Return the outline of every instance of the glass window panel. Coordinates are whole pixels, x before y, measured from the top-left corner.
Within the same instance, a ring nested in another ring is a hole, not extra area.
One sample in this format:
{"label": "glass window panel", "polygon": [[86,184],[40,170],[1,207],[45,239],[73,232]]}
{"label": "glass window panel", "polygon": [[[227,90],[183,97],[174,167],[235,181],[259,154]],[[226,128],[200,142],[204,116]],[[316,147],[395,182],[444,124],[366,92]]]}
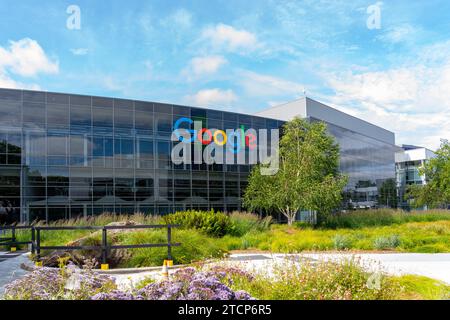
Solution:
{"label": "glass window panel", "polygon": [[48,167],[47,170],[47,177],[48,185],[56,186],[59,185],[69,185],[69,169],[65,167]]}
{"label": "glass window panel", "polygon": [[105,108],[101,107],[93,106],[93,124],[94,126],[103,127],[112,127],[113,125],[113,111],[112,107],[110,108]]}
{"label": "glass window panel", "polygon": [[60,127],[58,126],[68,127],[70,122],[69,121],[69,106],[62,105],[48,104],[47,107],[47,123],[49,127]]}
{"label": "glass window panel", "polygon": [[98,97],[92,97],[92,105],[95,106],[101,107],[112,108],[113,106],[113,100],[112,98]]}
{"label": "glass window panel", "polygon": [[71,135],[70,146],[70,155],[73,156],[82,156],[85,154],[84,150],[85,140],[84,142],[85,138],[83,135]]}
{"label": "glass window panel", "polygon": [[168,114],[156,114],[155,112],[156,126],[157,130],[163,132],[171,132],[172,130],[172,116]]}
{"label": "glass window panel", "polygon": [[105,138],[104,144],[105,156],[107,157],[111,157],[114,155],[113,146],[114,148],[114,143],[113,138]]}
{"label": "glass window panel", "polygon": [[7,134],[5,133],[0,132],[0,153],[6,153],[7,151]]}
{"label": "glass window panel", "polygon": [[26,172],[26,178],[27,180],[25,184],[31,186],[38,186],[45,185],[46,169],[45,167],[30,167]]}
{"label": "glass window panel", "polygon": [[158,158],[161,159],[169,159],[170,155],[170,143],[168,142],[158,141],[157,145],[158,153]]}
{"label": "glass window panel", "polygon": [[156,103],[154,103],[154,112],[157,113],[155,112],[161,113],[172,114],[172,105],[168,104]]}
{"label": "glass window panel", "polygon": [[54,93],[47,93],[47,103],[67,104],[69,104],[69,102],[70,96],[66,94]]}
{"label": "glass window panel", "polygon": [[20,188],[20,171],[16,169],[2,168],[0,168],[0,185],[5,186],[19,186]]}
{"label": "glass window panel", "polygon": [[48,144],[48,155],[61,155],[65,156],[67,153],[67,138],[66,136],[52,135],[47,136],[48,141],[47,146]]}
{"label": "glass window panel", "polygon": [[6,89],[0,89],[0,99],[5,100],[21,100],[22,98],[22,93],[20,90]]}
{"label": "glass window panel", "polygon": [[131,128],[135,127],[134,126],[133,111],[132,109],[130,110],[126,108],[115,108],[114,117],[114,122],[116,127]]}
{"label": "glass window panel", "polygon": [[0,99],[0,123],[2,123],[10,125],[20,125],[21,121],[21,108],[22,110],[21,102],[7,101],[1,101]]}
{"label": "glass window panel", "polygon": [[23,93],[23,100],[25,101],[36,102],[40,102],[45,103],[45,92],[35,91],[28,91],[24,90]]}
{"label": "glass window panel", "polygon": [[91,124],[91,110],[90,106],[78,106],[71,105],[70,110],[71,125],[80,126],[90,126]]}
{"label": "glass window panel", "polygon": [[228,112],[224,112],[223,115],[223,120],[226,121],[236,122],[238,117],[237,118],[237,114]]}
{"label": "glass window panel", "polygon": [[173,105],[173,114],[185,116],[190,116],[190,108],[185,106],[181,106]]}
{"label": "glass window panel", "polygon": [[136,120],[135,126],[136,124],[136,129],[149,130],[153,130],[153,113],[151,112],[140,112],[136,111],[135,122]]}
{"label": "glass window panel", "polygon": [[21,134],[19,134],[9,133],[8,136],[7,152],[9,153],[20,154],[22,150],[21,145],[22,147],[22,143]]}
{"label": "glass window panel", "polygon": [[149,102],[137,101],[135,101],[135,110],[138,111],[148,112],[152,113],[153,111],[153,103]]}
{"label": "glass window panel", "polygon": [[41,164],[45,164],[46,148],[46,138],[45,134],[37,133],[31,133],[26,136],[26,142],[28,146],[28,152],[26,153],[27,157],[27,164],[34,164],[38,165]]}
{"label": "glass window panel", "polygon": [[40,103],[24,102],[23,105],[23,121],[26,122],[44,124],[45,122],[45,118],[46,110],[45,105],[44,103]]}
{"label": "glass window panel", "polygon": [[207,115],[208,119],[213,119],[222,120],[223,113],[219,111],[213,110],[207,110]]}
{"label": "glass window panel", "polygon": [[153,159],[153,153],[154,155],[153,146],[153,141],[145,140],[139,140],[139,154],[141,159]]}
{"label": "glass window panel", "polygon": [[72,168],[70,171],[70,184],[73,185],[83,185],[87,187],[88,189],[92,182],[92,172],[91,168]]}
{"label": "glass window panel", "polygon": [[88,106],[92,105],[91,104],[91,98],[90,96],[76,95],[70,95],[70,101],[71,105]]}
{"label": "glass window panel", "polygon": [[133,155],[134,153],[134,146],[133,142],[135,142],[131,139],[121,139],[121,154],[124,155]]}
{"label": "glass window panel", "polygon": [[206,119],[206,111],[205,109],[191,108],[191,117],[194,118],[194,117],[197,118]]}
{"label": "glass window panel", "polygon": [[98,157],[103,157],[104,155],[104,141],[103,137],[94,137],[93,142],[93,156]]}

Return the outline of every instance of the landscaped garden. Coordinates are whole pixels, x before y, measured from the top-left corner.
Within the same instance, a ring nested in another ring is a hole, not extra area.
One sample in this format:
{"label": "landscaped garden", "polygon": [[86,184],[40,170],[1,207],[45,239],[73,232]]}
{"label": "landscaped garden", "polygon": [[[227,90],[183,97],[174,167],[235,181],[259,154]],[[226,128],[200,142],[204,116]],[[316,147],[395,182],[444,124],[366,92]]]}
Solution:
{"label": "landscaped garden", "polygon": [[113,277],[96,273],[91,268],[92,264],[80,269],[72,264],[64,265],[59,268],[37,268],[32,272],[6,286],[4,299],[11,300],[251,300],[255,299],[274,300],[323,300],[328,299],[343,300],[445,299],[450,297],[450,286],[438,281],[418,276],[389,276],[383,273],[368,273],[355,259],[336,263],[321,261],[315,264],[307,263],[298,264],[290,261],[275,266],[270,273],[252,273],[239,268],[229,266],[198,264],[193,267],[178,269],[167,278],[160,279],[148,278],[127,289],[119,288]]}
{"label": "landscaped garden", "polygon": [[[185,264],[206,259],[223,257],[232,250],[257,250],[280,253],[296,253],[308,251],[326,251],[335,250],[416,252],[428,253],[450,252],[450,212],[445,210],[421,211],[410,213],[388,209],[380,210],[357,211],[330,216],[321,226],[313,226],[300,221],[291,226],[273,223],[270,217],[261,218],[253,214],[235,212],[229,215],[221,213],[196,211],[179,212],[164,216],[148,216],[137,214],[128,216],[102,215],[93,218],[52,222],[50,225],[69,225],[73,226],[96,225],[105,225],[122,221],[133,224],[180,224],[181,227],[173,229],[173,241],[183,243],[178,247],[173,247],[172,251],[175,264]],[[132,267],[159,266],[167,256],[167,248],[156,248],[128,249],[113,250],[111,257],[113,267]],[[42,231],[41,245],[96,245],[101,243],[101,232],[81,230],[71,231]],[[167,242],[167,231],[163,229],[117,231],[108,237],[113,244],[163,243]],[[26,240],[31,235],[26,231],[17,233],[20,240]],[[94,251],[84,251],[75,255],[84,255],[90,257],[98,257]],[[43,252],[45,264],[45,256],[52,252]]]}
{"label": "landscaped garden", "polygon": [[[174,264],[189,264],[195,268],[182,269],[172,274],[170,280],[148,279],[128,290],[119,289],[113,278],[95,273],[93,269],[97,267],[100,256],[99,252],[89,250],[68,252],[60,251],[42,251],[43,268],[39,268],[6,287],[5,299],[344,299],[441,299],[450,297],[450,287],[439,281],[416,275],[396,276],[379,273],[378,284],[374,287],[368,287],[368,282],[372,274],[356,260],[336,262],[322,261],[312,264],[307,261],[299,264],[288,261],[283,266],[277,265],[271,273],[248,272],[244,268],[224,267],[221,263],[228,253],[238,250],[243,252],[306,253],[314,251],[375,252],[450,252],[450,212],[445,210],[407,212],[385,209],[347,212],[329,216],[321,225],[310,225],[304,222],[294,222],[291,226],[276,223],[269,217],[261,218],[254,214],[236,212],[231,214],[209,211],[186,211],[163,216],[149,216],[138,214],[123,216],[105,214],[87,219],[58,221],[48,224],[58,226],[98,226],[112,224],[180,224],[178,228],[173,228],[173,242],[180,242],[181,246],[172,248]],[[129,249],[112,250],[108,261],[112,267],[137,267],[160,266],[167,257],[167,247],[155,248]],[[93,230],[54,230],[42,232],[41,245],[99,245],[101,241],[101,232]],[[114,244],[167,243],[167,231],[163,229],[150,229],[138,230],[128,229],[112,233],[107,238]],[[25,240],[31,235],[26,231],[18,231],[18,239]],[[75,283],[71,274],[76,274],[78,279]]]}

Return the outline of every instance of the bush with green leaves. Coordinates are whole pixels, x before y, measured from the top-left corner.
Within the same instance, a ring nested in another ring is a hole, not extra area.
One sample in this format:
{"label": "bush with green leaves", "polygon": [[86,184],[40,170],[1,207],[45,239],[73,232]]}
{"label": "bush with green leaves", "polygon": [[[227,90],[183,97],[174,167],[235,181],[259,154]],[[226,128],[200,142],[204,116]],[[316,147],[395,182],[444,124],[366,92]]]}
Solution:
{"label": "bush with green leaves", "polygon": [[335,249],[340,250],[350,249],[352,245],[352,241],[349,236],[337,234],[333,239]]}
{"label": "bush with green leaves", "polygon": [[272,223],[272,216],[267,216],[261,219],[258,215],[250,213],[242,212],[236,212],[231,213],[230,217],[233,227],[231,230],[231,235],[234,236],[240,237],[246,234],[251,231],[255,231],[262,232],[269,230]]}
{"label": "bush with green leaves", "polygon": [[[181,245],[172,247],[172,256],[174,264],[187,264],[201,260],[223,258],[227,251],[225,245],[221,239],[210,237],[197,230],[190,229],[190,230],[175,228],[172,235],[172,241],[181,243]],[[127,250],[130,254],[128,258],[121,262],[120,267],[137,267],[160,266],[165,258],[167,260],[167,247],[158,247],[156,248],[149,248],[129,249]],[[167,230],[157,229],[159,230],[144,230],[126,233],[122,233],[116,241],[118,245],[129,244],[162,243],[167,243]]]}
{"label": "bush with green leaves", "polygon": [[[271,275],[263,272],[257,274],[250,280],[243,278],[234,280],[232,288],[244,290],[257,299],[268,300],[387,300],[399,298],[403,288],[392,278],[381,272],[375,273],[367,272],[360,261],[355,258],[338,262],[322,260],[313,263],[307,260],[298,263],[287,259],[281,263],[273,266]],[[371,280],[376,276],[375,285]]]}
{"label": "bush with green leaves", "polygon": [[186,211],[180,211],[163,217],[166,224],[180,224],[183,228],[190,229],[196,229],[201,231],[208,235],[215,237],[220,237],[233,232],[233,224],[229,216],[221,212],[214,212],[214,210],[207,211],[191,210]]}
{"label": "bush with green leaves", "polygon": [[382,236],[375,239],[373,245],[375,249],[382,250],[389,249],[393,249],[399,246],[400,244],[400,237],[397,235],[392,235],[388,236]]}
{"label": "bush with green leaves", "polygon": [[309,229],[313,228],[313,225],[311,223],[304,221],[295,221],[293,224],[296,228],[301,229]]}

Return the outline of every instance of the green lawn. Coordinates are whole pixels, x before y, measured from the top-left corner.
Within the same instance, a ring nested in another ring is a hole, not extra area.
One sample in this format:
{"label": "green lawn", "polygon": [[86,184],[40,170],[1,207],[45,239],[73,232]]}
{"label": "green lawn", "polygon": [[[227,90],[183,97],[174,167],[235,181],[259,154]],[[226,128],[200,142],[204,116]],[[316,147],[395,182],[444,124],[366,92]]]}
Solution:
{"label": "green lawn", "polygon": [[301,229],[284,225],[274,225],[269,231],[261,232],[250,232],[241,237],[224,236],[223,240],[229,250],[235,250],[256,249],[275,252],[288,253],[307,251],[342,250],[394,250],[400,252],[418,252],[427,253],[450,252],[450,221],[435,221],[433,222],[414,222],[377,227],[365,227],[357,229]]}

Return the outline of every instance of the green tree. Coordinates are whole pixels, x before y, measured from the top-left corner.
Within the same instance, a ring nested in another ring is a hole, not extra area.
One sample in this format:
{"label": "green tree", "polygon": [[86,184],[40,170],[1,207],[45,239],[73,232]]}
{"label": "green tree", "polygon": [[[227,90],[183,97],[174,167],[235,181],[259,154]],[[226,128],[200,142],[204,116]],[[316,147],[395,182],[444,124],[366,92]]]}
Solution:
{"label": "green tree", "polygon": [[395,179],[386,179],[382,184],[379,190],[379,202],[378,200],[379,205],[388,206],[388,207],[397,208],[398,205],[397,188],[396,184]]}
{"label": "green tree", "polygon": [[436,157],[425,162],[424,166],[419,169],[419,174],[426,177],[427,183],[421,187],[414,188],[409,192],[414,198],[414,202],[415,206],[421,206],[426,205],[431,208],[447,207],[450,203],[450,145],[448,140],[442,140],[440,148],[436,152]]}
{"label": "green tree", "polygon": [[347,182],[347,178],[339,173],[339,148],[333,137],[327,133],[327,125],[323,122],[315,122],[311,123],[303,119],[295,118],[284,125],[279,150],[279,170],[273,175],[262,175],[260,169],[265,166],[260,164],[254,167],[249,177],[249,183],[243,196],[244,204],[250,210],[260,209],[280,211],[287,219],[290,226],[295,220],[296,213],[302,210],[315,210],[318,215],[318,222],[323,221],[330,212],[339,205],[342,199],[342,191]]}

